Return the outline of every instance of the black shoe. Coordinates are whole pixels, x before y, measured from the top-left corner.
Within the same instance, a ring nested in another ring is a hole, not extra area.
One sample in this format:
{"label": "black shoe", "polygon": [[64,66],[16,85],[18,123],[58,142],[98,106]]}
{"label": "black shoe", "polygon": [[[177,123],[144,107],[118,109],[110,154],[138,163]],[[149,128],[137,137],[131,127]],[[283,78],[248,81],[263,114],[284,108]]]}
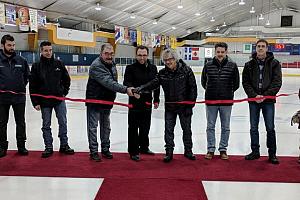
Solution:
{"label": "black shoe", "polygon": [[101,152],[102,156],[108,159],[112,159],[113,157],[112,153],[108,150],[109,151],[103,151]]}
{"label": "black shoe", "polygon": [[44,151],[44,153],[43,151],[41,157],[43,158],[47,158],[53,155],[53,149],[51,148],[46,148]]}
{"label": "black shoe", "polygon": [[184,157],[188,158],[190,160],[196,160],[196,156],[191,152],[193,151],[189,151],[184,153]]}
{"label": "black shoe", "polygon": [[90,159],[96,162],[100,162],[101,161],[101,157],[99,156],[98,152],[93,152],[95,153],[90,153]]}
{"label": "black shoe", "polygon": [[140,159],[139,155],[131,155],[130,158],[131,160],[136,161],[140,161]]}
{"label": "black shoe", "polygon": [[20,148],[18,148],[18,153],[21,155],[27,156],[29,154],[28,150],[24,147]]}
{"label": "black shoe", "polygon": [[275,156],[277,155],[269,155],[269,157],[268,161],[273,164],[279,164],[279,161],[277,157]]}
{"label": "black shoe", "polygon": [[148,149],[148,150],[145,151],[141,150],[140,153],[143,154],[151,155],[155,155],[156,154],[152,151]]}
{"label": "black shoe", "polygon": [[67,145],[61,146],[59,150],[60,153],[63,153],[69,155],[73,155],[75,153],[73,148],[72,150],[68,144]]}
{"label": "black shoe", "polygon": [[3,157],[5,157],[7,155],[7,151],[4,149],[0,147],[0,158]]}
{"label": "black shoe", "polygon": [[171,151],[166,151],[166,155],[164,156],[163,161],[166,163],[170,162],[173,158],[173,152]]}
{"label": "black shoe", "polygon": [[260,157],[260,153],[256,152],[251,152],[251,153],[245,156],[245,160],[253,160],[261,158]]}

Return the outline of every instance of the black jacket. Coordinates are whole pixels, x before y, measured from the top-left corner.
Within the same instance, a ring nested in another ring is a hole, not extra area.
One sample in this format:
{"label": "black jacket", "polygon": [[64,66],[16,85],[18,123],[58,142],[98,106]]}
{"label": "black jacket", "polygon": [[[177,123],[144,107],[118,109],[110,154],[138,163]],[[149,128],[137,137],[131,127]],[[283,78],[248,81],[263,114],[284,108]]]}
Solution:
{"label": "black jacket", "polygon": [[[86,98],[89,99],[93,99],[109,101],[114,101],[116,97],[116,92],[125,93],[127,92],[127,87],[122,85],[118,83],[117,78],[118,78],[117,71],[115,64],[109,64],[105,62],[99,57],[95,59],[91,65],[89,72],[89,77],[87,85],[86,94]],[[86,103],[86,105],[90,105],[96,108],[101,109],[110,109],[114,106],[110,105],[98,104],[89,103]]]}
{"label": "black jacket", "polygon": [[[142,65],[137,60],[134,64],[130,65],[127,66],[125,71],[123,84],[129,87],[138,87],[142,85],[147,83],[155,78],[158,72],[156,66],[151,64],[148,60],[147,65]],[[146,102],[152,103],[152,97],[153,97],[152,92],[148,92],[150,93],[142,93],[140,99],[136,99],[135,97],[129,97],[129,104],[133,104],[133,110],[141,110],[149,108],[151,109],[151,105],[147,105]],[[160,91],[158,87],[153,93],[154,93],[154,100],[153,102],[159,102],[159,99]]]}
{"label": "black jacket", "polygon": [[141,86],[141,90],[142,92],[146,90],[151,90],[155,89],[161,85],[163,89],[165,97],[165,111],[181,111],[186,108],[195,106],[193,105],[187,105],[172,103],[167,102],[190,101],[196,101],[197,95],[197,87],[195,77],[193,72],[191,68],[189,67],[180,59],[177,63],[177,67],[175,71],[170,70],[167,66],[163,69],[160,70],[156,78],[150,82],[146,84]]}
{"label": "black jacket", "polygon": [[[24,58],[20,56],[15,53],[10,57],[7,57],[3,52],[3,50],[0,50],[0,90],[8,90],[16,92],[20,92],[25,93],[26,91],[26,85],[27,85],[30,72],[29,67],[27,62]],[[12,104],[25,103],[26,97],[24,94],[18,94],[0,93],[0,104]]]}
{"label": "black jacket", "polygon": [[[205,90],[205,100],[232,100],[234,96],[234,92],[239,88],[239,72],[236,63],[233,62],[226,57],[221,63],[215,58],[211,61],[207,62],[204,67],[202,72],[201,81],[202,86]],[[217,104],[220,105],[233,105],[231,104]],[[215,104],[206,104],[209,105],[217,105]]]}
{"label": "black jacket", "polygon": [[[252,59],[248,62],[245,65],[242,76],[242,81],[243,87],[248,97],[251,98],[258,96],[256,95],[271,96],[276,96],[280,89],[282,84],[282,77],[281,66],[278,60],[276,60],[271,52],[267,52],[267,56],[265,60],[265,64],[263,72],[262,92],[259,91],[259,71],[260,71],[257,60],[257,55],[255,52],[252,56]],[[276,100],[274,99],[267,99],[263,102],[276,102]]]}
{"label": "black jacket", "polygon": [[[31,71],[29,88],[30,90],[30,94],[34,94],[51,95],[62,97],[67,95],[69,91],[70,87],[70,77],[66,68],[63,62],[59,60],[52,58],[48,59],[42,56],[41,55],[40,61],[32,65]],[[60,103],[61,101],[54,99],[49,99],[35,96],[31,96],[31,99],[33,106],[39,105],[43,107],[52,107]]]}

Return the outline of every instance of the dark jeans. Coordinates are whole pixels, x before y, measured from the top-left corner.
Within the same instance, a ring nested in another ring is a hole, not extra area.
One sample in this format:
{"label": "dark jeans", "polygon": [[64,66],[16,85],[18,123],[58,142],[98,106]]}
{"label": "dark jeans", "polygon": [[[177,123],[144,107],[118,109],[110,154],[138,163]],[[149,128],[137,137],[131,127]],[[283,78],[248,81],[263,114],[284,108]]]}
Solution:
{"label": "dark jeans", "polygon": [[263,118],[264,116],[265,125],[267,133],[267,146],[269,155],[272,154],[276,154],[276,137],[275,133],[274,116],[275,112],[274,103],[251,103],[253,102],[249,103],[250,117],[250,123],[251,129],[250,127],[251,147],[252,151],[258,153],[259,151],[260,146],[259,141],[259,133],[258,128],[260,116],[260,110],[262,110]]}
{"label": "dark jeans", "polygon": [[103,152],[108,151],[110,147],[110,134],[111,130],[110,125],[110,116],[111,110],[109,109],[100,109],[91,105],[87,105],[87,132],[88,136],[89,148],[91,153],[95,153],[98,152],[97,131],[98,123],[100,123],[100,130],[101,150]]}
{"label": "dark jeans", "polygon": [[181,127],[183,131],[183,135],[182,137],[184,145],[185,151],[191,151],[193,146],[192,139],[191,122],[192,112],[191,108],[187,108],[186,110],[183,110],[179,112],[169,111],[165,111],[165,137],[164,135],[165,141],[165,145],[166,151],[173,151],[174,147],[175,147],[174,140],[174,128],[176,124],[176,121],[177,115],[179,116]]}
{"label": "dark jeans", "polygon": [[53,139],[51,129],[51,121],[52,111],[54,108],[56,116],[59,126],[59,132],[58,136],[60,139],[60,146],[64,146],[64,145],[68,144],[67,129],[67,118],[66,116],[67,112],[66,105],[64,101],[61,102],[61,103],[53,107],[41,107],[42,118],[43,122],[42,129],[45,147],[46,148],[53,148]]}
{"label": "dark jeans", "polygon": [[25,103],[21,103],[19,104],[0,104],[0,145],[6,143],[7,139],[7,122],[8,124],[10,106],[12,106],[14,114],[16,126],[16,138],[18,147],[23,147],[26,139],[26,133],[25,114]]}
{"label": "dark jeans", "polygon": [[132,110],[130,109],[128,113],[128,151],[130,155],[137,155],[139,154],[139,150],[141,151],[145,151],[149,150],[149,136],[148,138],[150,128],[151,120],[151,110],[146,110],[140,111]]}

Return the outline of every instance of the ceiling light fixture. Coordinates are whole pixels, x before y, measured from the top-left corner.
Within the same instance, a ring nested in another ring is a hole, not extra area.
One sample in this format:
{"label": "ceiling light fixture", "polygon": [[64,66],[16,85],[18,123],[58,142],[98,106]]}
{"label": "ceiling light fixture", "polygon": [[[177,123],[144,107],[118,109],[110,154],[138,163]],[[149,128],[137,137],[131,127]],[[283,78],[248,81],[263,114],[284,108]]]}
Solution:
{"label": "ceiling light fixture", "polygon": [[245,5],[245,4],[244,0],[240,0],[239,5]]}
{"label": "ceiling light fixture", "polygon": [[195,14],[195,16],[200,16],[201,15],[200,12],[197,11]]}
{"label": "ceiling light fixture", "polygon": [[177,7],[178,9],[182,9],[183,7],[181,0],[180,1],[180,2],[178,6]]}
{"label": "ceiling light fixture", "polygon": [[136,17],[134,13],[133,12],[130,16],[131,19],[135,19]]}
{"label": "ceiling light fixture", "polygon": [[220,30],[218,26],[215,30],[218,31]]}
{"label": "ceiling light fixture", "polygon": [[222,27],[226,27],[227,26],[225,20],[222,26]]}
{"label": "ceiling light fixture", "polygon": [[270,20],[268,19],[265,25],[268,26],[272,25],[270,24]]}
{"label": "ceiling light fixture", "polygon": [[252,6],[250,12],[252,14],[256,12],[254,6]]}
{"label": "ceiling light fixture", "polygon": [[100,11],[101,9],[100,5],[101,4],[97,3],[97,7],[96,5],[95,10]]}
{"label": "ceiling light fixture", "polygon": [[215,21],[214,17],[211,17],[210,22],[215,22]]}
{"label": "ceiling light fixture", "polygon": [[158,21],[155,19],[153,22],[154,25],[158,24]]}
{"label": "ceiling light fixture", "polygon": [[261,13],[258,19],[260,20],[264,20],[263,14]]}
{"label": "ceiling light fixture", "polygon": [[177,28],[174,26],[172,26],[172,29],[175,30]]}
{"label": "ceiling light fixture", "polygon": [[191,34],[191,29],[187,29],[187,33],[190,34]]}

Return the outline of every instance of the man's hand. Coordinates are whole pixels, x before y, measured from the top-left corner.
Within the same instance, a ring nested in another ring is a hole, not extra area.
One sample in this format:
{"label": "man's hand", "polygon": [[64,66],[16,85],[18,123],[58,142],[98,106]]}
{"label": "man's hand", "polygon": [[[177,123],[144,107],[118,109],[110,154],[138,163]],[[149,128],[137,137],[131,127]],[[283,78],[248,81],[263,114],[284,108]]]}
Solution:
{"label": "man's hand", "polygon": [[[256,103],[261,103],[266,99],[259,99],[261,100],[256,100]],[[263,97],[263,95],[258,95],[254,98],[259,98]]]}
{"label": "man's hand", "polygon": [[34,108],[38,111],[42,110],[41,109],[40,105],[36,105]]}
{"label": "man's hand", "polygon": [[154,109],[157,109],[159,107],[159,103],[158,102],[154,102]]}
{"label": "man's hand", "polygon": [[140,98],[140,94],[136,93],[133,93],[135,98],[138,99]]}
{"label": "man's hand", "polygon": [[133,87],[128,87],[127,90],[127,95],[129,96],[133,96],[132,88],[133,89],[135,88]]}

